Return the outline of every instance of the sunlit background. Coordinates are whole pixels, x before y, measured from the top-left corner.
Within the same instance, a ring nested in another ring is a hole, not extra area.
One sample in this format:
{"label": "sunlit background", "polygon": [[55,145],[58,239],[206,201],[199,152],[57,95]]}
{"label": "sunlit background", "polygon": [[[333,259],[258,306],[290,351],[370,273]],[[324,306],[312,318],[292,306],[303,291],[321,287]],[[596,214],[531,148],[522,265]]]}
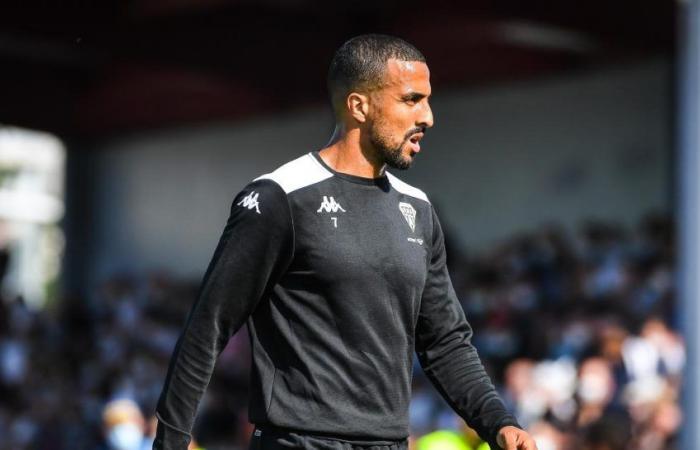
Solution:
{"label": "sunlit background", "polygon": [[[537,441],[540,450],[695,450],[679,441],[691,410],[684,408],[682,384],[690,356],[683,335],[678,287],[680,179],[679,101],[685,48],[695,49],[682,24],[697,2],[637,1],[488,1],[320,2],[305,0],[138,0],[7,7],[0,15],[0,449],[149,449],[155,429],[154,411],[174,346],[222,230],[234,195],[250,180],[295,157],[326,145],[333,127],[325,90],[325,74],[334,50],[348,38],[367,31],[393,34],[409,40],[425,54],[431,71],[435,127],[427,132],[413,169],[396,175],[428,192],[446,230],[451,277],[475,334],[474,342],[505,403]],[[247,333],[241,329],[221,355],[196,420],[191,448],[246,449],[252,429],[247,420],[247,390],[250,362]],[[416,364],[410,416],[411,444],[415,450],[483,450],[485,446],[439,396]]]}

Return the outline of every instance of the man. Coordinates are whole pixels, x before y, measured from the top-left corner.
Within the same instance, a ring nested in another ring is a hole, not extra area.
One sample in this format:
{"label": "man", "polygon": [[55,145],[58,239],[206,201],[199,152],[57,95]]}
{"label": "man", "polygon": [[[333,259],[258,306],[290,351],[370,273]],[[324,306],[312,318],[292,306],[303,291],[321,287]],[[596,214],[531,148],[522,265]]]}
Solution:
{"label": "man", "polygon": [[404,170],[412,164],[425,130],[434,124],[428,100],[431,93],[428,68],[421,52],[398,38],[380,35],[364,35],[349,40],[334,54],[327,81],[338,125],[328,146],[292,161],[248,184],[232,203],[230,215],[172,359],[157,410],[159,422],[154,449],[186,449],[197,406],[208,383],[218,355],[232,335],[247,321],[253,354],[249,417],[256,426],[250,450],[292,448],[343,448],[375,446],[406,449],[413,350],[417,352],[424,371],[448,403],[496,450],[497,444],[509,450],[536,450],[534,442],[506,411],[470,342],[472,332],[453,290],[446,267],[443,234],[427,195],[385,171],[386,166]]}

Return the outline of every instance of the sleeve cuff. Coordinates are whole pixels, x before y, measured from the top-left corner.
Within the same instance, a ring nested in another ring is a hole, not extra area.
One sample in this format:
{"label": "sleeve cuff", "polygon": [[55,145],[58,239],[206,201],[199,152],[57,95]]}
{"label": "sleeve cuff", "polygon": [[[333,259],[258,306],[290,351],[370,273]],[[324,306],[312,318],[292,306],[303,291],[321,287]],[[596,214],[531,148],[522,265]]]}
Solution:
{"label": "sleeve cuff", "polygon": [[191,440],[191,435],[168,424],[161,419],[160,415],[156,414],[158,421],[156,436],[153,443],[152,450],[187,450],[188,447]]}
{"label": "sleeve cuff", "polygon": [[514,417],[509,415],[499,421],[493,428],[487,441],[492,450],[500,450],[501,448],[497,442],[497,437],[500,430],[504,427],[509,426],[513,426],[517,428],[522,429],[520,425]]}

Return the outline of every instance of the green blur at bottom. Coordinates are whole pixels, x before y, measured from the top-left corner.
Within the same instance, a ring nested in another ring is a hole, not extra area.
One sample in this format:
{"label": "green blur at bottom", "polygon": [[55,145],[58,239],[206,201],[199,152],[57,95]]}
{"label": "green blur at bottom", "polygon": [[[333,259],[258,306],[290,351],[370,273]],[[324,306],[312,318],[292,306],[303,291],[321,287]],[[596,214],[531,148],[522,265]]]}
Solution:
{"label": "green blur at bottom", "polygon": [[475,448],[468,443],[461,434],[447,430],[438,430],[422,437],[417,440],[417,450],[490,450],[490,446],[484,441]]}

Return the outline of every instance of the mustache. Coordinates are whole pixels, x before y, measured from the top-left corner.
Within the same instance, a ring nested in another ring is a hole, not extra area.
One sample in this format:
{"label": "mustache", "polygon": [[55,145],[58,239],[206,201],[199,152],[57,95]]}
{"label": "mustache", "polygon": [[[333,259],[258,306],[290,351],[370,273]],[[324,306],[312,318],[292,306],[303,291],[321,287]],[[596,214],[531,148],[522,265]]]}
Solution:
{"label": "mustache", "polygon": [[405,135],[405,140],[408,140],[413,134],[420,133],[425,133],[426,128],[424,127],[416,127],[412,129]]}

